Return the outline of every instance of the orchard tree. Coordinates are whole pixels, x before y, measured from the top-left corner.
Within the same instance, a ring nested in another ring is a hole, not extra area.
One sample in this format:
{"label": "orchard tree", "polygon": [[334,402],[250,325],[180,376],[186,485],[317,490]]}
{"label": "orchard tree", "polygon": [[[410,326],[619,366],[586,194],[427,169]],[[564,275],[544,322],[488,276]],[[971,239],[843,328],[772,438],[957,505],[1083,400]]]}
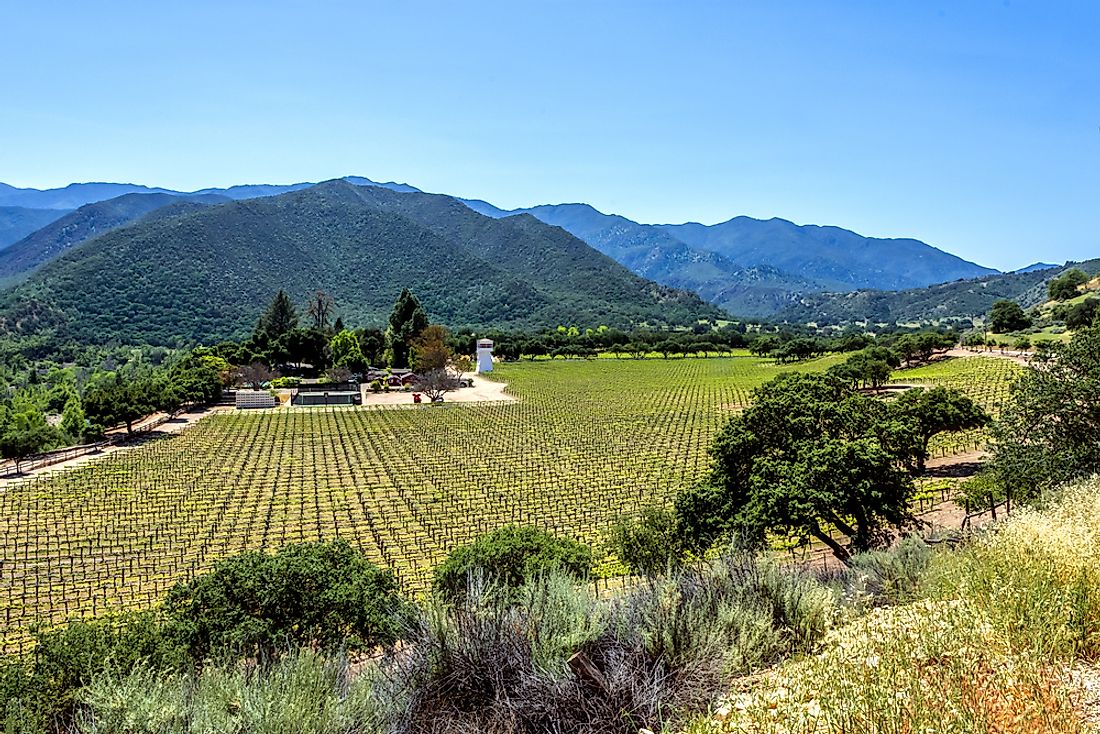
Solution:
{"label": "orchard tree", "polygon": [[409,289],[405,287],[397,300],[391,313],[386,334],[387,345],[390,357],[390,366],[394,368],[408,368],[410,363],[410,355],[411,343],[429,324],[427,315],[421,307],[419,302]]}
{"label": "orchard tree", "polygon": [[[736,540],[753,547],[763,546],[769,533],[792,534],[803,540],[815,538],[830,548],[838,559],[847,564],[853,551],[863,551],[883,545],[894,531],[914,522],[910,507],[915,485],[907,470],[920,446],[912,425],[897,419],[884,402],[861,394],[833,375],[785,373],[755,390],[753,405],[730,419],[711,444],[712,469],[708,480],[680,494],[676,502],[677,517],[688,547],[699,552],[722,540]],[[833,529],[849,539],[848,548],[832,536]]]}
{"label": "orchard tree", "polygon": [[916,455],[918,471],[923,471],[928,454],[928,446],[932,437],[940,433],[977,429],[989,425],[991,417],[969,397],[957,390],[940,386],[931,389],[913,388],[901,394],[892,405],[900,420],[911,421],[920,440],[920,447]]}

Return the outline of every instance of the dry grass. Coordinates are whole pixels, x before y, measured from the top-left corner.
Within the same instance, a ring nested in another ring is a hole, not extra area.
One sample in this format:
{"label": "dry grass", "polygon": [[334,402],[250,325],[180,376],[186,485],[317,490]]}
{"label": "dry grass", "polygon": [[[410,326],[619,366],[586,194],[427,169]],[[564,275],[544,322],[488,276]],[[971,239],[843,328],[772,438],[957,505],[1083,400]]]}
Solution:
{"label": "dry grass", "polygon": [[957,552],[938,554],[925,580],[922,600],[903,606],[878,610],[830,633],[819,654],[778,667],[720,706],[708,719],[695,722],[687,731],[781,734],[947,733],[956,734],[1078,734],[1089,730],[1082,719],[1089,702],[1078,700],[1089,691],[1071,671],[1081,668],[1072,661],[1100,657],[1100,481],[1095,479],[1069,489],[1045,510],[1024,511]]}

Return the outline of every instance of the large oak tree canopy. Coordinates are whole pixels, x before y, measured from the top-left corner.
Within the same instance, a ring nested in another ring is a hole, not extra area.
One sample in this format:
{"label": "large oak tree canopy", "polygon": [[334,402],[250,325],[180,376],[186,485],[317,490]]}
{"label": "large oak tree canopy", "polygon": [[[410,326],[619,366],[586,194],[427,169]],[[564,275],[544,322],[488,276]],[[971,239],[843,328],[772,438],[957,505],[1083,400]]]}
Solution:
{"label": "large oak tree canopy", "polygon": [[734,417],[718,434],[710,450],[714,465],[708,481],[683,493],[677,500],[677,513],[689,544],[700,550],[722,539],[735,538],[750,545],[761,546],[770,532],[791,533],[804,539],[815,538],[829,546],[837,557],[847,562],[851,552],[830,535],[835,530],[848,537],[855,552],[879,546],[893,530],[913,522],[910,506],[914,488],[910,471],[922,447],[916,424],[887,403],[858,392],[833,375],[783,374],[755,391],[753,405]]}

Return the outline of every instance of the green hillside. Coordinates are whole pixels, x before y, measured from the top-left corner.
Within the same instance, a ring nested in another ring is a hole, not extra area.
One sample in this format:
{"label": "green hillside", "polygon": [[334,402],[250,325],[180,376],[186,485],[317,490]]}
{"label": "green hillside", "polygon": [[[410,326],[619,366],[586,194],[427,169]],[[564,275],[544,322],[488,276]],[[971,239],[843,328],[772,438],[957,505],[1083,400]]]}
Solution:
{"label": "green hillside", "polygon": [[44,226],[66,214],[66,210],[46,209],[38,209],[15,206],[0,206],[0,248],[4,248],[18,241]]}
{"label": "green hillside", "polygon": [[194,207],[227,201],[223,197],[209,196],[186,199],[163,193],[130,193],[108,200],[84,205],[77,209],[53,220],[0,252],[0,279],[9,279],[24,275],[87,239],[103,234],[121,225],[141,218],[155,211],[169,207],[169,213],[180,213],[179,206]]}
{"label": "green hillside", "polygon": [[348,324],[382,323],[402,287],[412,287],[435,319],[454,326],[494,326],[683,324],[724,315],[695,296],[644,280],[563,231],[524,216],[497,221],[477,214],[449,197],[393,192],[336,181],[295,192],[140,220],[84,242],[40,268],[27,281],[0,296],[0,329],[18,335],[52,332],[59,338],[91,343],[150,343],[211,342],[247,334],[260,310],[281,287],[300,303],[317,288],[334,295],[338,312]]}
{"label": "green hillside", "polygon": [[873,290],[865,290],[848,293],[826,293],[805,295],[777,315],[776,320],[798,323],[815,322],[821,324],[832,324],[867,321],[873,323],[925,323],[954,318],[972,318],[986,315],[996,300],[1005,299],[1016,301],[1026,309],[1046,301],[1046,284],[1070,267],[1078,267],[1090,274],[1100,272],[1100,259],[1056,268],[995,275],[894,292]]}

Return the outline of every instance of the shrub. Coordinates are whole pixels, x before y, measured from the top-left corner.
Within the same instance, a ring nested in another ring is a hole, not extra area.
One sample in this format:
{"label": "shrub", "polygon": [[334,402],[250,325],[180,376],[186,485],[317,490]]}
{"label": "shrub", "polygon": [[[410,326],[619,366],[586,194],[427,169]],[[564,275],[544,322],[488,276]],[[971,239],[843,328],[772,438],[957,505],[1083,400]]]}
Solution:
{"label": "shrub", "polygon": [[363,649],[395,642],[402,608],[395,580],[390,573],[379,569],[343,540],[326,543],[310,543],[287,546],[273,555],[251,551],[218,563],[210,573],[172,588],[164,605],[172,623],[198,661],[220,650],[243,655],[273,655],[280,646],[316,644],[326,647],[345,645],[351,649]]}
{"label": "shrub", "polygon": [[538,528],[522,526],[506,526],[495,531],[481,535],[470,544],[453,550],[435,572],[434,587],[444,598],[457,599],[465,594],[472,574],[479,573],[491,584],[506,589],[517,589],[538,575],[554,572],[561,572],[578,579],[587,577],[591,570],[593,559],[592,552],[587,546],[570,539],[557,537]]}
{"label": "shrub", "polygon": [[849,574],[849,591],[855,584],[861,594],[870,598],[874,605],[905,603],[915,599],[932,559],[932,548],[918,536],[909,534],[890,550],[868,552],[854,556]]}
{"label": "shrub", "polygon": [[1079,734],[1083,731],[1057,669],[1031,656],[1014,654],[992,630],[980,611],[964,602],[925,601],[903,607],[880,609],[830,635],[822,654],[777,670],[776,674],[755,682],[754,689],[742,694],[715,712],[720,724],[699,722],[687,729],[688,734],[755,731],[761,734],[825,734],[829,732],[935,732],[1029,734],[1040,731],[1055,734]]}
{"label": "shrub", "polygon": [[[410,644],[383,662],[375,699],[391,701],[406,695],[402,731],[414,733],[566,731],[635,734],[641,729],[669,730],[687,715],[701,711],[729,688],[732,678],[814,644],[829,625],[833,594],[814,580],[744,556],[730,556],[701,569],[683,569],[664,577],[654,577],[614,603],[602,605],[568,574],[549,573],[505,595],[475,573],[465,595],[449,604],[437,598],[421,615],[415,628],[405,636]],[[574,674],[567,662],[573,653],[583,653],[606,682],[606,686]]]}
{"label": "shrub", "polygon": [[612,527],[608,539],[608,548],[635,574],[652,574],[661,572],[681,560],[685,552],[682,546],[680,529],[674,512],[663,508],[646,508],[637,520],[622,519]]}
{"label": "shrub", "polygon": [[634,590],[617,608],[614,623],[623,637],[633,637],[639,653],[652,664],[667,668],[666,672],[691,681],[685,688],[703,695],[717,695],[729,677],[743,675],[762,665],[770,664],[794,652],[807,650],[824,635],[830,624],[835,595],[812,577],[778,567],[774,561],[739,553],[729,553],[702,568],[685,568]]}
{"label": "shrub", "polygon": [[196,732],[252,732],[308,734],[327,734],[376,731],[381,714],[371,694],[372,682],[370,675],[352,676],[346,658],[302,650],[286,656],[262,671],[249,671],[236,666],[205,668],[201,673],[165,675],[142,665],[125,675],[109,675],[98,678],[81,695],[85,709],[77,721],[80,734],[133,734],[140,731],[161,734],[192,734]]}
{"label": "shrub", "polygon": [[10,730],[24,732],[45,731],[53,724],[63,726],[72,720],[77,708],[79,691],[98,677],[120,671],[128,671],[142,662],[162,670],[179,670],[189,663],[186,651],[166,630],[158,615],[152,612],[122,614],[89,621],[74,621],[62,627],[35,632],[35,653],[24,658],[9,657],[0,662],[0,701],[5,702],[0,712]]}

